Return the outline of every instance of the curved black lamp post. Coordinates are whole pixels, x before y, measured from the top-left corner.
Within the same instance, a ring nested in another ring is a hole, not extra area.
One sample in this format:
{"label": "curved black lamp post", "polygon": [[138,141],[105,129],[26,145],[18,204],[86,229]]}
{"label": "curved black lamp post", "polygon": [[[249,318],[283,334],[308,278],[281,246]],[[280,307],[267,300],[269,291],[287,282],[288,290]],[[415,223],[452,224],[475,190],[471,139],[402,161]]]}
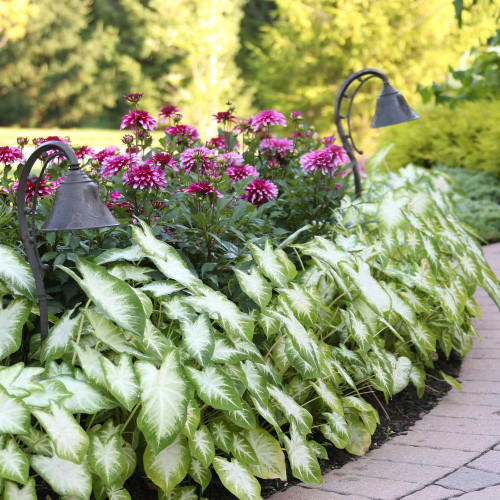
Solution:
{"label": "curved black lamp post", "polygon": [[[364,69],[350,75],[343,83],[338,92],[335,103],[335,122],[339,136],[352,164],[355,186],[355,192],[358,197],[361,193],[361,185],[359,167],[354,152],[355,151],[360,154],[364,153],[356,147],[352,134],[350,118],[353,102],[355,97],[365,82],[375,77],[383,80],[383,88],[378,98],[374,117],[371,124],[371,128],[376,128],[388,126],[414,120],[419,118],[418,114],[410,108],[402,94],[393,87],[384,73],[376,69]],[[349,99],[347,114],[341,114],[341,107],[344,99]],[[347,93],[348,88],[355,82],[357,83],[357,87],[351,92]],[[348,133],[346,133],[341,120],[347,120]]]}
{"label": "curved black lamp post", "polygon": [[[109,211],[101,199],[99,189],[80,168],[76,155],[72,148],[60,141],[48,141],[34,151],[26,162],[21,172],[16,199],[21,236],[34,277],[39,301],[41,340],[45,339],[48,333],[48,312],[46,295],[41,271],[48,269],[48,265],[41,262],[36,241],[36,227],[35,223],[36,207],[40,183],[46,168],[50,161],[57,157],[62,156],[69,160],[70,166],[65,178],[57,188],[51,212],[41,230],[46,231],[64,231],[115,226],[119,224]],[[37,159],[42,159],[44,163],[37,180],[31,206],[27,206],[25,199],[28,177]],[[31,220],[29,225],[27,215],[31,213]]]}

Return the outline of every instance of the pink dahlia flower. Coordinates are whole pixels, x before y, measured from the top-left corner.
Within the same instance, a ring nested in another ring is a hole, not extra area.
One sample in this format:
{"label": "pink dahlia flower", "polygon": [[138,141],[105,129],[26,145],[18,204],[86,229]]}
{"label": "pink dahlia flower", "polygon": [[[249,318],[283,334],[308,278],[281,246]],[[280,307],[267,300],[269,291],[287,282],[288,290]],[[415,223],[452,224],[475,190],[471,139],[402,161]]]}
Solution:
{"label": "pink dahlia flower", "polygon": [[123,116],[121,124],[120,129],[128,128],[129,126],[133,131],[138,126],[145,130],[153,130],[157,127],[157,123],[155,119],[146,111],[142,110],[130,110],[127,114]]}
{"label": "pink dahlia flower", "polygon": [[180,190],[177,192],[184,192],[193,195],[200,195],[205,196],[210,194],[215,193],[218,198],[223,198],[223,194],[216,190],[207,182],[199,182],[191,184],[186,188]]}
{"label": "pink dahlia flower", "polygon": [[291,114],[291,118],[294,119],[302,118],[304,114],[298,111],[292,111]]}
{"label": "pink dahlia flower", "polygon": [[326,136],[319,140],[319,142],[328,147],[329,146],[333,145],[336,141],[336,137],[334,136]]}
{"label": "pink dahlia flower", "polygon": [[114,192],[111,192],[109,197],[111,201],[116,201],[124,197],[122,194],[117,191],[112,191]]}
{"label": "pink dahlia flower", "polygon": [[220,135],[217,135],[219,136],[213,138],[208,141],[207,146],[210,147],[219,149],[224,150],[226,147],[226,142],[224,137]]}
{"label": "pink dahlia flower", "polygon": [[197,167],[197,171],[202,174],[214,168],[214,156],[212,151],[205,147],[198,147],[185,150],[181,153],[180,158],[181,167],[187,172],[193,172]]}
{"label": "pink dahlia flower", "polygon": [[167,184],[167,181],[165,177],[165,171],[159,167],[148,163],[144,163],[132,167],[125,172],[123,176],[123,184],[131,186],[135,189],[147,189],[150,193],[153,188],[163,190]]}
{"label": "pink dahlia flower", "polygon": [[217,123],[235,123],[237,117],[233,115],[232,115],[230,111],[222,111],[212,115],[215,119]]}
{"label": "pink dahlia flower", "polygon": [[282,158],[286,156],[288,152],[293,151],[294,147],[293,141],[289,139],[283,138],[265,138],[260,143],[260,148],[263,153],[267,155],[272,156],[276,155]]}
{"label": "pink dahlia flower", "polygon": [[300,159],[301,167],[304,173],[314,173],[319,170],[324,174],[335,176],[340,166],[349,162],[349,159],[344,149],[339,146],[332,145],[321,150],[317,150],[306,153]]}
{"label": "pink dahlia flower", "polygon": [[109,146],[104,149],[94,154],[93,159],[99,163],[100,165],[104,160],[104,159],[110,156],[115,156],[115,155],[119,150],[119,148],[115,146]]}
{"label": "pink dahlia flower", "polygon": [[173,105],[166,105],[161,108],[158,114],[159,122],[164,124],[166,120],[173,117],[180,118],[183,116],[180,109],[177,107]]}
{"label": "pink dahlia flower", "polygon": [[255,167],[250,165],[234,165],[236,166],[229,167],[226,171],[228,176],[231,181],[236,182],[242,179],[250,177],[259,177],[259,173]]}
{"label": "pink dahlia flower", "polygon": [[199,134],[196,128],[192,127],[188,125],[176,125],[172,126],[165,127],[165,133],[174,137],[188,138],[193,141],[199,138]]}
{"label": "pink dahlia flower", "polygon": [[69,145],[69,140],[68,142],[67,138],[62,138],[58,136],[47,136],[49,137],[41,138],[36,138],[32,140],[35,145],[38,146],[50,141],[57,141],[62,142]]}
{"label": "pink dahlia flower", "polygon": [[122,170],[128,167],[133,168],[139,165],[140,161],[139,157],[135,154],[127,155],[129,154],[123,154],[115,156],[109,156],[104,159],[102,163],[102,169],[101,173],[103,178],[107,179],[118,174]]}
{"label": "pink dahlia flower", "polygon": [[253,132],[258,132],[265,128],[270,126],[275,125],[287,126],[286,120],[284,115],[277,111],[273,110],[264,110],[251,117],[250,124]]}
{"label": "pink dahlia flower", "polygon": [[224,166],[231,167],[242,165],[244,164],[244,159],[239,153],[235,152],[229,152],[218,155],[217,159],[217,163]]}
{"label": "pink dahlia flower", "polygon": [[[52,195],[55,191],[57,187],[60,182],[50,183],[50,175],[45,175],[40,181],[38,192],[38,197],[43,197]],[[28,203],[30,203],[34,195],[37,181],[38,181],[38,177],[30,177],[26,183],[25,200]],[[12,192],[17,192],[19,185],[19,181],[15,181],[11,186]]]}
{"label": "pink dahlia flower", "polygon": [[6,146],[2,146],[0,149],[0,163],[7,164],[12,164],[19,161],[23,161],[23,154],[21,150],[15,147]]}
{"label": "pink dahlia flower", "polygon": [[143,93],[131,93],[121,96],[127,101],[130,103],[134,104],[139,102],[143,96]]}
{"label": "pink dahlia flower", "polygon": [[88,146],[84,145],[77,148],[75,148],[75,152],[76,156],[78,159],[82,159],[86,156],[94,157],[95,152],[93,149]]}
{"label": "pink dahlia flower", "polygon": [[177,163],[170,154],[161,152],[155,154],[146,161],[146,163],[164,167],[168,167],[177,172],[180,170],[177,167]]}
{"label": "pink dahlia flower", "polygon": [[245,189],[245,193],[240,197],[256,206],[260,206],[272,200],[277,198],[279,192],[277,186],[272,182],[268,180],[264,179],[255,179],[248,184]]}

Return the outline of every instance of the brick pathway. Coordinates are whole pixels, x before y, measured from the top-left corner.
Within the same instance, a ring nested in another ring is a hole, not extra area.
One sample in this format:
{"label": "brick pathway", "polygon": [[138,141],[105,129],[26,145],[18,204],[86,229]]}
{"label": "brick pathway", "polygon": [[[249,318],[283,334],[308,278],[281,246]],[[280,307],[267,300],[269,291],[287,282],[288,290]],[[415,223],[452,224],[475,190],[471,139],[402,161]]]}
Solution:
{"label": "brick pathway", "polygon": [[[397,436],[378,449],[372,451],[362,458],[326,474],[322,485],[299,485],[272,496],[272,500],[365,500],[372,499],[395,500],[439,500],[453,498],[468,500],[500,500],[500,313],[495,305],[483,290],[477,290],[476,299],[483,310],[483,319],[475,322],[483,341],[477,341],[462,363],[460,377],[463,393],[453,389],[421,420],[417,422],[407,434]],[[500,277],[500,242],[484,248],[486,257],[495,273]]]}

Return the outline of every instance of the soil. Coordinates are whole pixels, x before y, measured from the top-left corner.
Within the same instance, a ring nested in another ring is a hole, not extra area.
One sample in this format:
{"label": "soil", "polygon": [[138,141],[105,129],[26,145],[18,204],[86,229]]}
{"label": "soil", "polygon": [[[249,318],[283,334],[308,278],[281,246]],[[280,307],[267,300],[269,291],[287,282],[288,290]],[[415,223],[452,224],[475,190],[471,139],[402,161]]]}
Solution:
{"label": "soil", "polygon": [[[379,412],[381,422],[372,437],[371,449],[377,448],[396,435],[404,433],[417,421],[430,411],[451,388],[448,384],[441,379],[440,370],[456,378],[458,377],[462,359],[453,352],[448,360],[441,358],[434,362],[435,368],[427,370],[426,389],[422,398],[418,398],[415,388],[411,385],[392,399],[386,405],[381,394],[374,396],[368,394],[364,396]],[[330,457],[326,460],[320,460],[321,469],[323,474],[331,470],[336,469],[358,458],[342,450],[337,449],[320,434],[313,435],[313,439],[324,445]],[[133,500],[158,500],[157,492],[152,489],[151,483],[139,475],[135,475],[127,481],[126,486]],[[282,491],[300,482],[300,480],[293,478],[290,467],[287,461],[287,476],[292,479],[286,482],[279,480],[260,480],[262,488],[262,496],[265,498],[277,492]],[[213,472],[211,483],[204,492],[202,496],[208,500],[230,500],[237,499],[221,483],[217,475]]]}

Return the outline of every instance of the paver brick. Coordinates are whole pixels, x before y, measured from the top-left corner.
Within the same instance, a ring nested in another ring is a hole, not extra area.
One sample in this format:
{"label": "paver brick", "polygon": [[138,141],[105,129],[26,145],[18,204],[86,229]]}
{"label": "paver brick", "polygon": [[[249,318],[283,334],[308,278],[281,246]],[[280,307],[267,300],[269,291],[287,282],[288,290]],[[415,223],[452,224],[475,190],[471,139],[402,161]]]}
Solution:
{"label": "paver brick", "polygon": [[[487,394],[500,394],[500,383],[495,381],[496,382],[486,381],[473,381],[465,380],[461,382],[461,384],[464,393]],[[500,363],[500,350],[499,352],[499,358],[496,363]],[[481,361],[480,358],[476,360]]]}
{"label": "paver brick", "polygon": [[412,446],[400,444],[393,444],[390,442],[385,444],[380,448],[370,452],[367,457],[374,460],[380,460],[394,462],[400,462],[431,465],[445,467],[458,468],[474,459],[478,454],[478,452],[464,451],[460,450],[438,449],[419,446]]}
{"label": "paver brick", "polygon": [[347,474],[353,474],[361,476],[384,479],[389,479],[396,478],[401,481],[417,483],[424,485],[437,480],[454,470],[453,468],[439,466],[400,462],[388,462],[385,464],[378,460],[374,460],[369,457],[352,462],[344,466],[341,470]]}
{"label": "paver brick", "polygon": [[491,359],[500,360],[500,349],[487,349],[489,348],[481,349],[477,348],[471,350],[467,355],[467,357],[475,359]]}
{"label": "paver brick", "polygon": [[[500,364],[497,360],[491,359],[484,359],[480,360],[466,357],[462,363],[461,370],[466,370],[466,371],[470,369],[475,370],[489,370],[498,371],[500,368]],[[498,335],[500,336],[500,332]]]}
{"label": "paver brick", "polygon": [[366,500],[370,498],[368,497],[357,495],[347,495],[337,494],[317,489],[307,488],[307,489],[301,486],[294,486],[282,492],[277,493],[272,496],[272,500]]}
{"label": "paver brick", "polygon": [[498,436],[480,435],[464,435],[463,433],[453,432],[421,431],[414,430],[405,435],[400,435],[394,438],[393,442],[396,444],[403,444],[428,447],[433,448],[450,449],[466,451],[476,451],[480,452],[492,447],[498,442]]}
{"label": "paver brick", "polygon": [[472,493],[467,493],[459,497],[460,500],[500,500],[500,486],[492,486],[479,491],[471,492]]}
{"label": "paver brick", "polygon": [[454,496],[462,494],[463,492],[459,490],[454,490],[446,488],[436,485],[429,485],[421,490],[404,497],[403,496],[404,500],[446,500]]}
{"label": "paver brick", "polygon": [[500,475],[480,470],[467,467],[462,467],[439,481],[436,484],[449,488],[461,490],[465,492],[475,491],[490,486],[500,484]]}
{"label": "paver brick", "polygon": [[[391,479],[384,479],[343,474],[340,469],[335,471],[330,472],[324,476],[324,484],[313,487],[329,492],[345,494],[366,494],[370,499],[391,500],[396,500],[405,495],[407,495],[419,489],[419,484]],[[309,499],[305,494],[302,500]]]}
{"label": "paver brick", "polygon": [[450,417],[444,417],[431,415],[427,415],[425,418],[419,421],[413,426],[412,430],[427,431],[425,430],[453,432],[461,432],[466,434],[489,435],[500,437],[500,414],[496,418],[480,420],[475,420],[470,418]]}
{"label": "paver brick", "polygon": [[449,403],[444,398],[438,405],[431,410],[428,415],[454,417],[461,417],[477,419],[490,419],[498,416],[498,409],[492,406],[474,405],[464,405]]}
{"label": "paver brick", "polygon": [[[500,395],[496,394],[475,394],[461,393],[457,391],[451,391],[443,400],[448,403],[454,403],[462,405],[477,405],[492,406],[497,407],[500,411]],[[500,382],[500,369],[498,372],[498,379]],[[473,380],[469,376],[463,380]],[[484,372],[486,377],[488,372]],[[490,375],[492,379],[494,377]]]}
{"label": "paver brick", "polygon": [[500,451],[493,450],[486,453],[468,464],[468,467],[476,468],[484,471],[491,472],[495,473],[500,475]]}

